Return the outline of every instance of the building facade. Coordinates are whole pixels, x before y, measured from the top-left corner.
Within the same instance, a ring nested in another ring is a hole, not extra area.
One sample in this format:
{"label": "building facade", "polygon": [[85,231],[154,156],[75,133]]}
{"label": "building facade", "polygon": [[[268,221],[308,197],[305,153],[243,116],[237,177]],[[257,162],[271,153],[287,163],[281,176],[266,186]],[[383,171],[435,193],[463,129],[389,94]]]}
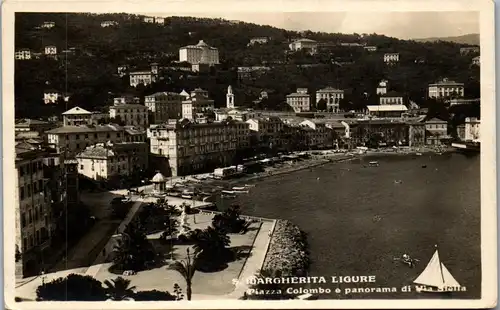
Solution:
{"label": "building facade", "polygon": [[157,124],[168,121],[170,119],[180,119],[182,116],[182,101],[186,98],[179,94],[172,92],[159,92],[145,97],[145,105],[150,112],[151,116],[151,121],[153,124]]}
{"label": "building facade", "polygon": [[235,97],[231,86],[228,86],[228,88],[226,96],[226,108],[234,108],[235,106],[235,100],[234,102]]}
{"label": "building facade", "polygon": [[471,47],[464,47],[460,48],[460,54],[462,55],[475,54],[480,52],[480,47],[478,46],[473,46]]}
{"label": "building facade", "polygon": [[130,72],[129,76],[130,80],[130,86],[135,87],[136,87],[141,84],[146,86],[151,84],[156,81],[156,75],[149,71],[137,71],[135,72]]}
{"label": "building facade", "polygon": [[142,130],[137,130],[132,128],[113,125],[82,125],[80,126],[66,126],[60,127],[47,131],[48,139],[48,143],[59,152],[65,153],[65,159],[71,159],[73,158],[87,147],[96,144],[109,142],[113,143],[124,142],[146,142],[146,132]]}
{"label": "building facade", "polygon": [[151,147],[150,152],[160,158],[165,158],[168,164],[170,172],[172,176],[191,174],[196,172],[209,171],[219,167],[223,167],[231,165],[234,161],[238,150],[248,147],[249,132],[248,124],[242,122],[232,121],[217,122],[200,124],[191,122],[187,120],[173,120],[166,124],[156,126],[150,129],[151,133],[150,142]]}
{"label": "building facade", "polygon": [[18,60],[30,60],[31,58],[31,51],[28,49],[21,49],[15,52],[15,59]]}
{"label": "building facade", "polygon": [[404,103],[403,95],[400,94],[396,92],[393,92],[391,91],[380,96],[380,105],[403,105]]}
{"label": "building facade", "polygon": [[254,37],[256,38],[251,38],[249,44],[248,42],[248,46],[251,46],[257,44],[265,44],[269,42],[270,38],[268,37]]}
{"label": "building facade", "polygon": [[480,142],[480,119],[471,117],[465,119],[465,141],[478,142]]}
{"label": "building facade", "polygon": [[433,118],[425,122],[426,138],[426,144],[431,145],[437,145],[442,144],[442,140],[448,138],[448,126],[447,122],[437,118]]}
{"label": "building facade", "polygon": [[42,251],[50,246],[51,242],[51,214],[49,190],[47,184],[44,174],[44,152],[39,150],[28,147],[22,147],[18,145],[16,148],[16,157],[15,161],[16,175],[14,178],[16,192],[15,195],[15,200],[16,272],[16,277],[22,278],[27,275],[35,275],[40,264],[44,260],[39,256]]}
{"label": "building facade", "polygon": [[260,147],[265,148],[278,148],[283,145],[282,136],[285,124],[283,122],[280,118],[273,116],[268,117],[259,117],[250,119],[246,121],[249,127],[250,133],[252,133],[254,140],[253,142]]}
{"label": "building facade", "polygon": [[78,173],[92,180],[105,182],[112,181],[119,183],[120,178],[128,177],[145,173],[148,168],[148,161],[149,147],[146,142],[122,142],[118,143],[101,143],[90,146],[86,148],[75,157],[78,163]]}
{"label": "building facade", "polygon": [[387,94],[389,85],[387,80],[381,80],[378,85],[376,91],[377,95],[382,95]]}
{"label": "building facade", "polygon": [[368,105],[367,108],[367,114],[372,117],[389,118],[399,118],[403,116],[403,114],[407,112],[408,110],[406,106],[401,104],[394,105],[390,105],[388,104],[386,105]]}
{"label": "building facade", "polygon": [[47,55],[57,55],[57,47],[53,45],[48,45],[50,46],[45,46],[44,50],[44,54]]}
{"label": "building facade", "polygon": [[324,100],[326,103],[327,111],[337,113],[339,112],[340,108],[339,109],[340,100],[344,98],[344,91],[330,87],[326,87],[326,88],[321,89],[316,92],[316,103],[317,105],[320,100]]}
{"label": "building facade", "polygon": [[436,83],[429,84],[428,91],[428,97],[430,98],[443,99],[460,98],[464,97],[464,84],[458,82],[452,81],[446,78]]}
{"label": "building facade", "polygon": [[63,118],[63,126],[74,126],[87,125],[91,125],[93,122],[92,112],[90,112],[82,108],[78,107],[75,107],[63,113],[62,112]]}
{"label": "building facade", "polygon": [[385,53],[383,57],[384,62],[388,64],[396,63],[400,61],[399,53]]}
{"label": "building facade", "polygon": [[477,56],[472,59],[472,64],[478,66],[480,66],[480,56]]}
{"label": "building facade", "polygon": [[310,94],[309,94],[307,89],[303,88],[298,88],[297,91],[286,96],[286,100],[288,105],[295,111],[293,112],[306,112],[311,110],[311,99]]}
{"label": "building facade", "polygon": [[301,50],[306,51],[311,54],[316,54],[318,50],[318,42],[310,39],[302,38],[304,39],[300,39],[296,40],[289,44],[289,47],[291,51],[299,51]]}
{"label": "building facade", "polygon": [[148,109],[145,105],[137,104],[116,104],[109,107],[110,119],[118,119],[122,121],[126,126],[135,126],[145,128],[147,128],[149,121]]}
{"label": "building facade", "polygon": [[217,48],[210,46],[201,39],[196,45],[191,45],[179,48],[179,62],[187,62],[191,64],[205,64],[212,65],[219,64],[219,52]]}
{"label": "building facade", "polygon": [[212,112],[214,109],[214,100],[209,99],[203,95],[199,94],[194,94],[194,96],[191,96],[189,100],[182,101],[182,119],[195,120],[204,119],[208,112]]}

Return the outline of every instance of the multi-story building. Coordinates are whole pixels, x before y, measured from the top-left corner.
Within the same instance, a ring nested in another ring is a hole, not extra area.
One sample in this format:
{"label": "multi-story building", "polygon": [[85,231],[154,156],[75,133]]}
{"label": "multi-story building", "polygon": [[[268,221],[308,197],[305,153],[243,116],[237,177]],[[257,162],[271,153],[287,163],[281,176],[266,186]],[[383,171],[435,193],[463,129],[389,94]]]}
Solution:
{"label": "multi-story building", "polygon": [[283,145],[282,136],[285,124],[283,122],[279,117],[273,116],[268,117],[258,117],[247,120],[246,122],[249,126],[249,129],[252,134],[254,138],[254,142],[260,147],[265,148],[279,148]]}
{"label": "multi-story building", "polygon": [[41,137],[45,132],[46,131],[56,127],[55,123],[38,120],[32,119],[20,119],[15,121],[15,132],[29,132],[27,131],[37,132]]}
{"label": "multi-story building", "polygon": [[480,52],[480,47],[478,46],[473,46],[471,47],[464,47],[460,48],[460,54],[462,55],[475,54]]}
{"label": "multi-story building", "polygon": [[477,56],[472,59],[472,64],[478,66],[480,66],[480,56]]}
{"label": "multi-story building", "polygon": [[231,121],[227,121],[201,124],[188,121],[189,120],[171,120],[166,124],[158,125],[150,129],[151,133],[150,142],[151,147],[150,152],[155,155],[155,160],[165,159],[167,168],[159,170],[169,171],[172,176],[184,175],[199,172],[212,170],[218,167],[224,167],[233,164],[237,154],[237,150],[243,149],[249,147],[249,133],[248,124],[243,122]]}
{"label": "multi-story building", "polygon": [[143,18],[143,21],[146,23],[154,23],[155,19],[154,17],[149,17],[147,16]]}
{"label": "multi-story building", "polygon": [[384,94],[380,96],[380,105],[403,105],[404,102],[403,95],[398,93],[394,91],[390,91],[390,92]]}
{"label": "multi-story building", "polygon": [[351,130],[351,134],[354,140],[362,144],[375,146],[382,144],[381,143],[389,145],[408,145],[409,134],[408,125],[402,120],[389,120],[385,119],[365,120],[361,120],[357,119],[354,124],[350,124]]}
{"label": "multi-story building", "polygon": [[337,113],[339,112],[339,108],[340,100],[344,98],[344,91],[330,87],[326,87],[326,88],[321,89],[316,92],[316,103],[317,105],[320,100],[324,100],[326,103],[327,111]]}
{"label": "multi-story building", "polygon": [[271,70],[271,68],[267,66],[247,66],[243,67],[238,67],[237,70],[238,79],[243,80],[254,80],[260,77],[265,74],[269,71]]}
{"label": "multi-story building", "polygon": [[465,141],[478,142],[480,142],[480,119],[472,117],[468,117],[465,121]]}
{"label": "multi-story building", "polygon": [[60,97],[63,95],[56,90],[45,90],[43,100],[45,104],[52,104],[57,103]]}
{"label": "multi-story building", "polygon": [[219,52],[217,48],[210,46],[201,39],[198,44],[186,46],[179,49],[179,61],[183,62],[187,62],[191,64],[205,64],[212,65],[219,64]]}
{"label": "multi-story building", "polygon": [[426,140],[425,141],[426,135],[426,129],[425,131],[426,126],[425,122],[417,121],[407,121],[409,133],[408,144],[411,147],[415,147],[422,146],[425,144]]}
{"label": "multi-story building", "polygon": [[148,161],[149,147],[146,142],[121,142],[119,143],[101,143],[90,146],[86,148],[75,157],[78,163],[78,173],[85,176],[90,179],[97,181],[110,182],[117,184],[126,177],[130,177],[144,174],[148,168]]}
{"label": "multi-story building", "polygon": [[447,129],[448,125],[447,122],[437,118],[433,118],[425,122],[426,138],[426,144],[432,145],[441,144],[443,139],[448,138],[448,133]]}
{"label": "multi-story building", "polygon": [[115,104],[109,107],[110,119],[114,120],[118,119],[123,122],[124,125],[131,126],[135,126],[145,128],[148,126],[149,120],[148,113],[148,109],[145,105],[137,104]]}
{"label": "multi-story building", "polygon": [[377,95],[383,95],[387,93],[388,91],[388,81],[386,80],[381,80],[378,85],[376,91]]}
{"label": "multi-story building", "polygon": [[325,120],[312,119],[310,120],[306,120],[300,123],[300,126],[306,127],[305,133],[306,139],[306,144],[307,148],[312,149],[316,149],[333,148],[333,131],[326,126]]}
{"label": "multi-story building", "polygon": [[399,62],[399,53],[385,53],[383,57],[384,62],[388,64],[396,63]]}
{"label": "multi-story building", "polygon": [[402,117],[403,113],[407,113],[408,109],[405,105],[399,104],[395,104],[397,105],[368,105],[367,108],[368,115],[372,117],[389,118],[398,118]]}
{"label": "multi-story building", "polygon": [[302,50],[306,51],[311,54],[316,54],[318,49],[318,42],[310,39],[302,38],[304,39],[300,39],[296,40],[289,44],[289,47],[291,51],[297,51]]}
{"label": "multi-story building", "polygon": [[15,59],[18,60],[30,60],[31,58],[31,51],[28,49],[21,49],[15,52]]}
{"label": "multi-story building", "polygon": [[40,253],[51,245],[51,214],[49,190],[47,184],[44,174],[44,161],[45,152],[37,149],[28,144],[20,143],[15,146],[16,156],[15,162],[16,174],[14,177],[15,185],[15,213],[16,257],[16,277],[21,277],[32,275],[36,275],[42,261]]}
{"label": "multi-story building", "polygon": [[288,95],[286,97],[287,104],[291,107],[292,107],[295,112],[305,112],[310,111],[311,107],[311,98],[309,93],[308,95],[308,90],[305,88],[298,88],[296,92]]}
{"label": "multi-story building", "polygon": [[47,55],[57,55],[57,47],[53,45],[48,45],[50,46],[45,46],[44,50],[44,54]]}
{"label": "multi-story building", "polygon": [[214,100],[211,100],[199,93],[195,93],[197,94],[192,94],[188,100],[182,101],[182,118],[190,120],[196,120],[205,118],[206,113],[214,110]]}
{"label": "multi-story building", "polygon": [[430,98],[443,99],[460,98],[464,97],[464,84],[458,82],[452,81],[446,78],[443,79],[435,83],[429,84],[428,91],[428,97]]}
{"label": "multi-story building", "polygon": [[157,24],[164,24],[165,22],[165,18],[161,17],[155,17],[154,22]]}
{"label": "multi-story building", "polygon": [[86,125],[90,125],[93,123],[92,112],[90,112],[82,108],[78,107],[75,107],[63,113],[62,112],[63,118],[63,126],[73,126]]}
{"label": "multi-story building", "polygon": [[[180,119],[182,116],[182,102],[186,97],[180,94],[172,92],[159,92],[145,97],[145,105],[149,110],[152,117],[151,120],[153,124],[156,124],[168,121],[170,119]],[[189,96],[190,95],[186,93]]]}
{"label": "multi-story building", "polygon": [[248,42],[248,46],[251,46],[257,44],[265,44],[269,42],[270,38],[268,37],[254,37],[256,38],[251,38],[249,44]]}
{"label": "multi-story building", "polygon": [[221,108],[223,109],[218,109],[214,110],[215,115],[216,119],[215,120],[219,122],[222,121],[229,119],[229,118],[235,120],[245,122],[250,119],[260,117],[261,114],[251,109],[229,108]]}
{"label": "multi-story building", "polygon": [[156,81],[156,75],[155,75],[150,71],[137,71],[133,72],[130,72],[129,76],[130,80],[130,86],[135,87],[136,87],[141,84],[146,86],[151,84]]}
{"label": "multi-story building", "polygon": [[146,132],[142,130],[128,127],[123,127],[115,125],[82,125],[80,126],[66,126],[60,127],[47,131],[49,145],[56,149],[57,152],[62,152],[65,154],[65,158],[70,159],[83,150],[88,146],[100,143],[105,143],[109,141],[113,143],[122,142],[142,142],[146,141]]}

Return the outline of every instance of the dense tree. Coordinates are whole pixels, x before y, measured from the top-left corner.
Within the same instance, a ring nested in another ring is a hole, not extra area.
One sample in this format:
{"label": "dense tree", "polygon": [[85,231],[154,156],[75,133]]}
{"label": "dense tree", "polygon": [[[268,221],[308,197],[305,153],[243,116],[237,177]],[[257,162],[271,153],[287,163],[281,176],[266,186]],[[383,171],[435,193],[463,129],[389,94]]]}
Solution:
{"label": "dense tree", "polygon": [[195,243],[193,247],[197,255],[196,264],[196,269],[203,271],[211,271],[216,270],[224,266],[231,257],[232,252],[227,248],[230,244],[230,239],[225,231],[212,227],[208,227],[200,233],[196,238]]}
{"label": "dense tree", "polygon": [[111,300],[118,301],[126,300],[130,300],[134,296],[134,292],[135,286],[130,287],[130,280],[120,277],[115,278],[117,279],[105,280],[104,284],[106,287],[106,291]]}
{"label": "dense tree", "polygon": [[212,226],[216,229],[225,231],[229,233],[239,233],[247,230],[250,223],[240,217],[240,207],[235,205],[234,206],[230,206],[227,210],[220,214],[215,215],[212,220]]}
{"label": "dense tree", "polygon": [[71,274],[64,278],[62,277],[41,285],[38,287],[36,292],[38,300],[49,301],[102,301],[106,300],[106,292],[102,285],[102,283],[90,276],[84,276],[76,274]]}
{"label": "dense tree", "polygon": [[152,246],[148,239],[147,239],[143,229],[139,227],[138,223],[130,223],[126,228],[123,234],[123,238],[118,240],[114,250],[113,268],[119,270],[119,271],[130,270],[138,271],[146,268],[148,263],[153,261],[155,257],[154,251]]}
{"label": "dense tree", "polygon": [[173,301],[177,300],[176,296],[173,295],[168,292],[169,291],[165,292],[156,290],[153,290],[149,291],[140,291],[136,292],[133,296],[134,301]]}

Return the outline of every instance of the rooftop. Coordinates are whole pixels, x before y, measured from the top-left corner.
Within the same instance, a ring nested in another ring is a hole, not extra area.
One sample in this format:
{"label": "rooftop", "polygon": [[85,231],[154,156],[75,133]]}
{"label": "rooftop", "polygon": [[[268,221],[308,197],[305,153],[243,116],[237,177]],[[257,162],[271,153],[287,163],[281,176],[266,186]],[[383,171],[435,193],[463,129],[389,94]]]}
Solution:
{"label": "rooftop", "polygon": [[124,130],[124,128],[117,125],[107,124],[109,125],[96,125],[68,126],[64,126],[56,128],[53,129],[46,132],[48,134],[57,134],[78,133],[101,132],[105,132],[120,131]]}
{"label": "rooftop", "polygon": [[452,85],[463,86],[464,84],[465,83],[461,83],[445,78],[435,83],[429,84],[429,86],[444,85]]}
{"label": "rooftop", "polygon": [[61,114],[64,115],[91,115],[92,113],[86,110],[79,107],[75,107]]}
{"label": "rooftop", "polygon": [[387,93],[380,96],[383,97],[403,97],[403,95],[402,94],[395,91],[390,91]]}
{"label": "rooftop", "polygon": [[326,87],[317,91],[318,93],[329,92],[342,92],[342,93],[345,91],[331,87]]}
{"label": "rooftop", "polygon": [[392,111],[406,111],[408,110],[406,106],[404,105],[368,105],[367,108],[369,112],[373,112]]}
{"label": "rooftop", "polygon": [[447,122],[438,118],[433,118],[431,119],[426,121],[426,123],[447,123]]}
{"label": "rooftop", "polygon": [[300,42],[304,42],[317,43],[317,41],[310,39],[306,38],[302,38],[300,39],[294,40],[293,43]]}

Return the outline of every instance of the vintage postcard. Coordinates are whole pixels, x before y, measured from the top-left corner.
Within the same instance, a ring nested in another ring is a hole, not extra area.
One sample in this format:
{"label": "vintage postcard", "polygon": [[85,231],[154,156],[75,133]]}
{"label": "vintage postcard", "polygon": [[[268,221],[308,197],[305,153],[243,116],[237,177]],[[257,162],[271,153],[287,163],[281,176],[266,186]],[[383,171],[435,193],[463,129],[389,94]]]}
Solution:
{"label": "vintage postcard", "polygon": [[5,303],[9,309],[83,309],[406,308],[494,308],[497,299],[496,144],[494,8],[493,1],[248,1],[187,1],[157,2],[7,1],[2,5],[3,171]]}

